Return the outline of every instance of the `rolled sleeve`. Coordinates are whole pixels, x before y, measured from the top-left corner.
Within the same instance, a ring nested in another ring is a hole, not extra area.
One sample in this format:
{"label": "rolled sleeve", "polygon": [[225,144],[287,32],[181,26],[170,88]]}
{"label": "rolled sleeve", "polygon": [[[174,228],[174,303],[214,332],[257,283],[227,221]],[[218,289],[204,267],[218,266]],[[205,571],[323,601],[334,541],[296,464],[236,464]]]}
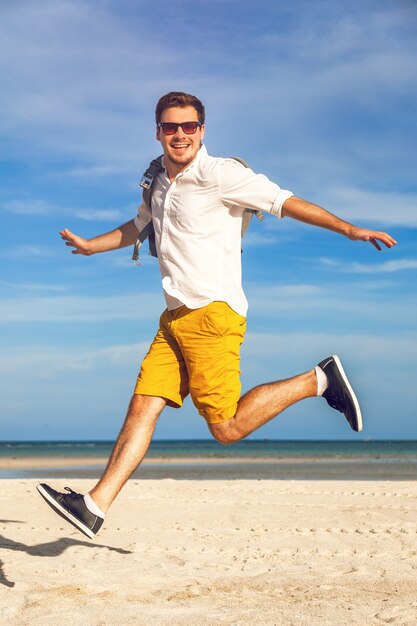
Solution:
{"label": "rolled sleeve", "polygon": [[294,196],[292,192],[281,188],[275,183],[262,174],[257,174],[233,159],[225,159],[221,164],[218,170],[219,193],[222,201],[225,205],[264,211],[281,218],[282,205],[289,197]]}
{"label": "rolled sleeve", "polygon": [[286,200],[294,195],[291,191],[281,189],[275,200],[272,206],[270,213],[282,220],[282,209],[283,205]]}

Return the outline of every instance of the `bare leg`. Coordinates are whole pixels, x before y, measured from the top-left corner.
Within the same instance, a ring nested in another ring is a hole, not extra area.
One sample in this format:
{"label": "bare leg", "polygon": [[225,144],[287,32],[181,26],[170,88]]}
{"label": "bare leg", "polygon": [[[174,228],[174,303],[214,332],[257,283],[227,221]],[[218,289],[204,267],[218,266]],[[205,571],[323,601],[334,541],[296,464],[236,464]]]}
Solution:
{"label": "bare leg", "polygon": [[305,398],[316,396],[317,390],[317,381],[314,369],[310,371],[292,378],[265,384],[253,388],[240,398],[237,411],[234,417],[224,423],[208,425],[214,437],[223,444],[232,443],[245,437],[269,421],[288,407]]}
{"label": "bare leg", "polygon": [[126,418],[115,445],[105,470],[97,485],[90,491],[90,495],[99,508],[105,513],[127,480],[143,459],[149,447],[158,417],[167,403],[162,397],[135,395],[131,399]]}

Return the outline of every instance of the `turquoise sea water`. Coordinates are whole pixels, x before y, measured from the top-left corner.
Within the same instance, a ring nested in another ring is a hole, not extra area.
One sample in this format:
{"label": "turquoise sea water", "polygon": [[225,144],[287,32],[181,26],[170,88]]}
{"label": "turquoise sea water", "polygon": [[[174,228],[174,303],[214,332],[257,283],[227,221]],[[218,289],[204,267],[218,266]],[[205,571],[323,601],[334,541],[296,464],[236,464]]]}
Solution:
{"label": "turquoise sea water", "polygon": [[[226,447],[213,440],[174,440],[172,441],[152,441],[147,458],[164,458],[169,459],[188,458],[213,459],[211,458],[228,459],[251,458],[260,460],[270,458],[276,459],[307,458],[323,459],[338,458],[346,458],[417,459],[417,440],[409,441],[292,441],[270,440],[245,440]],[[106,457],[110,454],[113,445],[113,441],[13,441],[0,442],[0,457],[27,457],[62,458],[66,457],[77,458],[87,457],[92,459]]]}
{"label": "turquoise sea water", "polygon": [[[214,440],[176,440],[172,441],[153,441],[147,455],[147,462],[134,474],[134,478],[215,479],[241,478],[252,479],[268,479],[417,480],[417,441],[307,441],[245,440],[229,446],[223,446]],[[0,460],[35,457],[56,460],[51,467],[42,467],[42,461],[36,463],[36,467],[21,469],[0,469],[0,478],[98,478],[104,469],[103,462],[110,454],[113,445],[112,441],[86,441],[12,442],[0,442]],[[71,467],[65,466],[59,460],[71,457],[75,462]],[[83,464],[83,459],[89,459],[89,465]],[[243,459],[251,459],[249,463]]]}

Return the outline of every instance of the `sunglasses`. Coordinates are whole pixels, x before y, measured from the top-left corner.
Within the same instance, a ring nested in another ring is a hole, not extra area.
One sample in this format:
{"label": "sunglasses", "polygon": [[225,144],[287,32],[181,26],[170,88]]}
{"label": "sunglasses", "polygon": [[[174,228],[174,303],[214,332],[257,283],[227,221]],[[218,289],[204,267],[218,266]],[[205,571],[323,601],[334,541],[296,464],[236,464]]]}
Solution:
{"label": "sunglasses", "polygon": [[174,135],[177,131],[180,126],[184,133],[188,135],[194,134],[198,128],[202,126],[202,123],[199,121],[192,121],[188,122],[179,123],[169,122],[161,122],[156,125],[163,130],[164,135]]}

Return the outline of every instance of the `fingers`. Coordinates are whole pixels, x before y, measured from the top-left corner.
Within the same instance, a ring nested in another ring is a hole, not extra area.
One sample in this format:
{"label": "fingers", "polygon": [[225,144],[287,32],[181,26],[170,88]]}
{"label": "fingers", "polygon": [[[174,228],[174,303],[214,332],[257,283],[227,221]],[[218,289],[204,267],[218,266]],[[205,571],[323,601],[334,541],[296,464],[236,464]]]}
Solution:
{"label": "fingers", "polygon": [[386,233],[380,232],[382,233],[378,233],[375,239],[379,239],[386,247],[391,248],[397,244],[397,241],[392,237]]}
{"label": "fingers", "polygon": [[389,246],[390,248],[396,245],[397,243],[397,241],[392,237],[388,235],[387,236],[387,242],[385,242],[385,246],[386,244],[388,248]]}
{"label": "fingers", "polygon": [[391,248],[397,244],[397,241],[387,233],[384,232],[364,230],[359,231],[359,239],[370,242],[378,251],[382,250],[381,246],[379,242],[383,243],[387,248]]}
{"label": "fingers", "polygon": [[67,246],[78,247],[78,245],[80,238],[67,229],[63,229],[65,230],[60,231],[61,238],[65,241]]}
{"label": "fingers", "polygon": [[66,229],[59,231],[59,233],[64,241],[66,246],[69,247],[75,248],[75,250],[71,250],[72,254],[80,254],[78,243],[76,241],[76,237],[70,230]]}
{"label": "fingers", "polygon": [[88,256],[92,254],[91,250],[89,249],[87,240],[73,233],[68,229],[64,229],[58,232],[64,241],[67,247],[75,248],[71,252],[72,254],[83,255]]}

